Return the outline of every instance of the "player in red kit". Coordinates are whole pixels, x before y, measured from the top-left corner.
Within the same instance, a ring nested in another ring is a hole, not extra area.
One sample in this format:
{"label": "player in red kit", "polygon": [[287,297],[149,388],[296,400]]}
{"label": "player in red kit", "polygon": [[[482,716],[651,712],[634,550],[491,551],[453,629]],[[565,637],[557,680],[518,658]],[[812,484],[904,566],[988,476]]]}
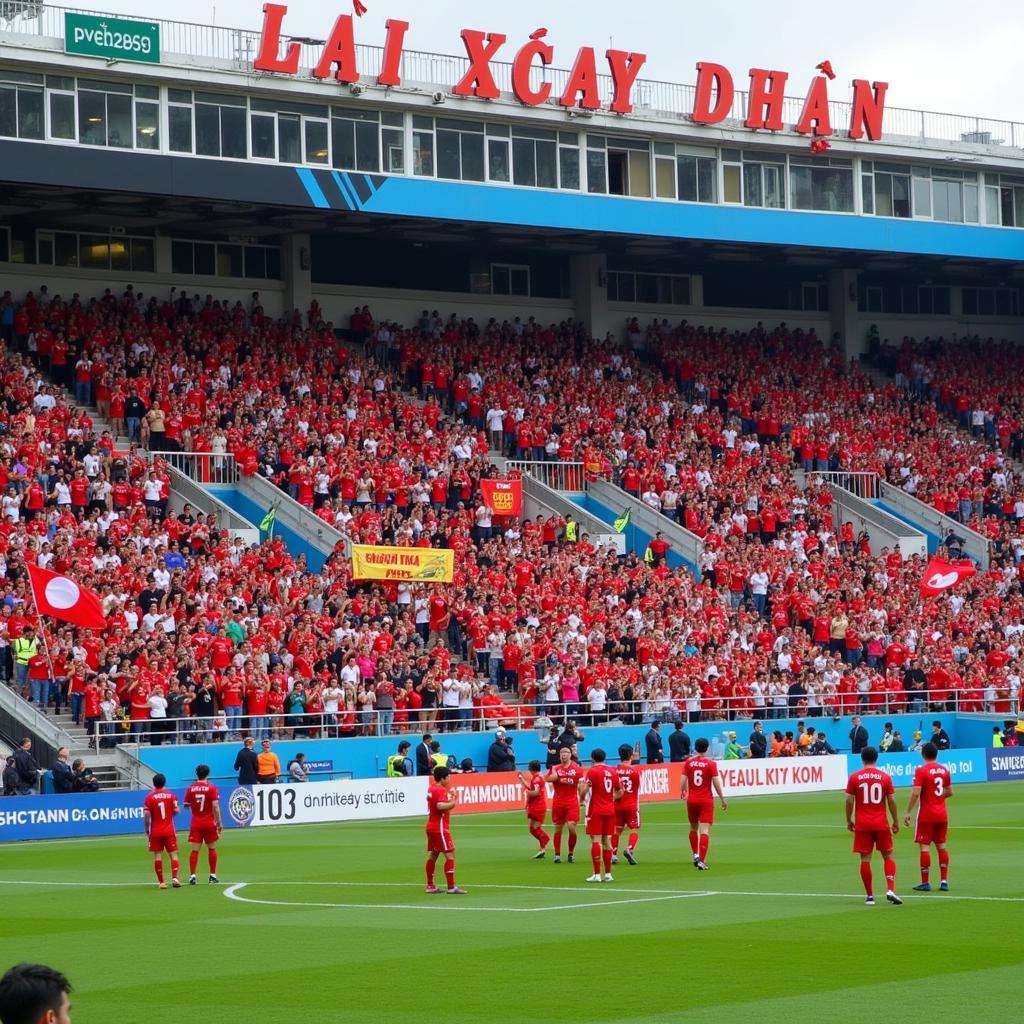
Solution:
{"label": "player in red kit", "polygon": [[948,820],[946,801],[953,797],[953,789],[949,770],[937,761],[938,747],[929,741],[922,748],[924,763],[916,769],[911,793],[903,825],[909,827],[915,807],[920,804],[917,817],[915,840],[920,849],[921,884],[914,886],[914,891],[931,892],[929,876],[931,864],[930,847],[935,844],[940,871],[940,891],[949,891],[948,880],[949,855],[946,847]]}
{"label": "player in red kit", "polygon": [[613,842],[613,863],[616,863],[621,837],[624,831],[629,830],[630,834],[623,855],[628,863],[635,866],[637,862],[634,853],[639,837],[640,824],[639,800],[642,770],[639,766],[633,763],[638,754],[638,750],[627,743],[619,746],[620,764],[614,769],[621,796],[615,801],[616,830]]}
{"label": "player in red kit", "polygon": [[[586,830],[591,839],[591,855],[595,872],[585,880],[596,883],[614,881],[611,871],[612,861],[612,842],[615,831],[615,800],[622,795],[617,783],[615,769],[605,764],[605,752],[599,747],[591,751],[592,767],[588,769],[579,785],[579,794],[581,798],[589,794],[586,824]],[[604,871],[602,876],[602,859]]]}
{"label": "player in red kit", "polygon": [[210,883],[216,884],[218,855],[216,847],[223,827],[218,790],[209,780],[210,767],[201,763],[196,769],[196,782],[189,786],[185,793],[184,804],[192,813],[189,841],[191,848],[189,856],[190,885],[197,885],[196,871],[198,864],[200,847],[204,842],[207,846]]}
{"label": "player in red kit", "polygon": [[143,805],[143,814],[144,826],[150,852],[154,854],[154,868],[160,890],[168,888],[164,879],[163,852],[167,852],[170,858],[172,884],[173,888],[180,888],[178,848],[174,825],[174,817],[180,810],[175,794],[166,789],[166,778],[162,773],[156,773],[153,777],[153,789],[147,796]]}
{"label": "player in red kit", "polygon": [[560,863],[563,828],[568,827],[568,863],[573,863],[575,849],[577,841],[577,826],[580,815],[580,786],[585,774],[582,768],[572,760],[572,751],[570,747],[564,746],[559,749],[559,763],[550,768],[545,780],[553,785],[554,793],[552,805],[552,823],[555,829],[553,842],[555,854],[553,859],[554,863]]}
{"label": "player in red kit", "polygon": [[519,780],[524,789],[526,803],[525,807],[529,832],[539,843],[539,851],[535,854],[534,859],[544,859],[551,838],[543,828],[547,812],[546,782],[541,772],[540,760],[532,760],[528,766],[528,775],[519,772]]}
{"label": "player in red kit", "polygon": [[696,753],[683,764],[682,773],[681,795],[686,804],[688,818],[690,827],[689,838],[694,867],[703,871],[709,869],[706,861],[710,839],[710,829],[714,819],[714,795],[718,796],[723,811],[728,808],[716,762],[707,756],[709,741],[703,737],[696,740],[694,747]]}
{"label": "player in red kit", "polygon": [[433,769],[433,781],[428,788],[427,798],[428,818],[426,828],[428,855],[426,865],[427,893],[439,893],[445,891],[433,884],[437,858],[443,854],[445,859],[444,870],[448,894],[466,894],[464,890],[455,885],[454,845],[450,832],[450,812],[458,803],[457,794],[451,791],[450,771],[447,767],[439,766]]}
{"label": "player in red kit", "polygon": [[[886,900],[894,905],[902,905],[902,901],[895,893],[896,864],[893,855],[893,836],[899,832],[898,815],[891,776],[877,768],[878,752],[874,747],[867,747],[860,753],[864,767],[850,775],[846,791],[846,817],[848,830],[854,833],[854,852],[859,854],[861,862],[860,871],[866,894],[866,905],[875,906],[871,863],[872,851],[877,848],[882,855],[887,886]],[[887,807],[892,820],[891,828],[886,815]]]}

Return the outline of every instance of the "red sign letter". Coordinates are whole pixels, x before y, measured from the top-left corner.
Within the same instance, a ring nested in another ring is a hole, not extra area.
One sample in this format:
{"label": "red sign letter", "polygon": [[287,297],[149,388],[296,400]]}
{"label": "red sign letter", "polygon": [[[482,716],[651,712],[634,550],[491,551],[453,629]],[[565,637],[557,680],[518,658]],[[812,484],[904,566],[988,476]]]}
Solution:
{"label": "red sign letter", "polygon": [[457,95],[495,99],[500,96],[500,90],[495,82],[489,66],[490,61],[506,40],[506,35],[489,33],[485,34],[477,30],[463,30],[461,35],[470,60],[470,68],[453,89],[453,93]]}
{"label": "red sign letter", "polygon": [[[722,122],[731,111],[734,95],[734,85],[730,72],[721,64],[698,62],[696,66],[698,71],[693,111],[690,119],[696,123],[711,124]],[[712,89],[714,89],[717,97],[715,107],[711,108]]]}
{"label": "red sign letter", "polygon": [[409,26],[409,22],[398,20],[390,19],[385,22],[387,32],[380,74],[377,80],[379,85],[390,86],[400,86],[401,82],[400,73],[400,63],[403,51],[404,38]]}
{"label": "red sign letter", "polygon": [[888,83],[882,82],[869,83],[865,80],[853,80],[854,94],[851,106],[851,123],[849,133],[851,139],[860,140],[866,128],[869,140],[878,141],[882,137],[883,127],[884,104]]}
{"label": "red sign letter", "polygon": [[750,87],[747,116],[744,123],[747,128],[778,131],[783,129],[782,115],[785,85],[788,78],[788,73],[754,68],[750,70]]}
{"label": "red sign letter", "polygon": [[315,78],[329,78],[332,65],[337,64],[336,79],[344,83],[353,83],[360,77],[357,70],[352,15],[342,15],[337,18],[330,37],[326,43],[320,60],[312,73]]}
{"label": "red sign letter", "polygon": [[579,51],[568,80],[565,91],[559,101],[561,105],[571,108],[578,106],[591,110],[599,109],[601,105],[598,87],[595,52],[592,47],[583,47]]}
{"label": "red sign letter", "polygon": [[512,70],[512,87],[514,95],[523,104],[534,106],[542,104],[548,100],[551,90],[551,82],[543,81],[539,89],[535,91],[531,88],[530,80],[532,64],[535,57],[539,57],[542,65],[549,66],[553,59],[553,47],[539,40],[532,40],[521,47],[514,58]]}
{"label": "red sign letter", "polygon": [[254,70],[295,74],[298,70],[301,46],[297,43],[290,43],[283,59],[278,57],[282,23],[287,10],[285,5],[267,3],[263,5],[264,19],[259,52],[253,63]]}
{"label": "red sign letter", "polygon": [[610,67],[614,85],[614,95],[610,108],[614,112],[626,114],[632,112],[633,106],[631,99],[632,88],[642,67],[646,61],[646,55],[615,50],[609,50],[605,53]]}
{"label": "red sign letter", "polygon": [[799,121],[795,128],[797,132],[808,134],[812,132],[812,121],[814,126],[813,133],[818,136],[826,136],[832,134],[828,101],[828,79],[820,76],[813,79],[808,91]]}

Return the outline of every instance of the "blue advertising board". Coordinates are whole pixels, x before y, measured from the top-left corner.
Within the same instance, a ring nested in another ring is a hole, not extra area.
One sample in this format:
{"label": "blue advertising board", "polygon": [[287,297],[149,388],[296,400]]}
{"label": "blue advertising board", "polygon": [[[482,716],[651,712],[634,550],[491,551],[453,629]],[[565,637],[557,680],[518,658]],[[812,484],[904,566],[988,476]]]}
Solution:
{"label": "blue advertising board", "polygon": [[[940,751],[938,760],[948,768],[954,783],[986,782],[989,777],[987,750],[973,748]],[[908,787],[912,785],[915,771],[923,762],[919,752],[905,753],[880,754],[878,767],[885,771],[891,776],[896,787]],[[847,758],[850,772],[860,769],[863,765],[859,756],[848,754]]]}
{"label": "blue advertising board", "polygon": [[988,780],[993,781],[1024,781],[1024,748],[1012,748],[992,749],[986,751],[988,758]]}

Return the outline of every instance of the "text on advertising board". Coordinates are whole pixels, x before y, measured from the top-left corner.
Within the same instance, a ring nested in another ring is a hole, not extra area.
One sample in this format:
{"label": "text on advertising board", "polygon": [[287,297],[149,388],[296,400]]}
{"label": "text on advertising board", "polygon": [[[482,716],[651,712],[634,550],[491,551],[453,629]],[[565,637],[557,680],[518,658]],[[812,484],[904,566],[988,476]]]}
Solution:
{"label": "text on advertising board", "polygon": [[67,11],[65,15],[65,52],[108,59],[152,63],[160,63],[160,29],[158,23],[83,14]]}
{"label": "text on advertising board", "polygon": [[[604,53],[605,68],[599,73],[597,53],[593,47],[579,48],[561,96],[554,96],[552,82],[537,80],[534,72],[554,64],[554,47],[545,41],[546,30],[539,29],[511,55],[511,92],[520,103],[534,107],[555,99],[560,106],[595,111],[606,105],[609,111],[620,114],[632,113],[634,88],[647,56],[640,52],[610,49]],[[452,90],[455,95],[493,100],[502,95],[490,62],[508,58],[506,34],[465,28],[460,34],[469,62],[469,68]],[[782,130],[787,72],[753,67],[750,71],[743,124],[747,129]],[[699,62],[691,121],[703,124],[719,124],[731,115],[737,94],[733,75],[723,64]],[[314,79],[332,78],[347,85],[360,80],[353,16],[339,14],[311,73]],[[293,75],[298,74],[301,46],[292,40],[281,53],[283,22],[288,9],[284,4],[266,3],[259,51],[252,64],[255,70]],[[850,109],[849,138],[881,139],[885,98],[888,83],[855,78]],[[792,128],[799,133],[824,137],[833,134],[829,104],[829,78],[823,74],[812,78],[799,118]],[[386,37],[377,84],[390,87],[402,86],[401,65],[409,22],[390,18],[386,23]],[[602,95],[602,74],[611,75],[611,95]]]}

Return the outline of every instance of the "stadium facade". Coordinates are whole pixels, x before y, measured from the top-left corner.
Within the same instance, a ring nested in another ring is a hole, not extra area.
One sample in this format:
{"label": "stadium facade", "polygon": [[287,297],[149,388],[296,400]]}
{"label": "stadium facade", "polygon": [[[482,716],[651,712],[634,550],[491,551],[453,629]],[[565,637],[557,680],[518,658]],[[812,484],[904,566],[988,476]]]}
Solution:
{"label": "stadium facade", "polygon": [[[698,64],[692,86],[644,80],[642,52],[581,49],[557,71],[564,54],[542,30],[520,41],[481,26],[462,32],[460,58],[412,51],[415,26],[388,20],[384,48],[361,43],[371,20],[326,14],[322,39],[289,37],[289,12],[282,5],[253,6],[254,31],[130,18],[3,0],[0,7],[0,265],[6,287],[88,295],[130,282],[146,294],[177,288],[234,300],[257,290],[269,314],[317,301],[340,326],[353,305],[368,302],[376,315],[411,322],[424,307],[479,317],[533,315],[546,323],[575,315],[597,332],[617,331],[631,315],[738,327],[782,321],[840,338],[851,356],[862,350],[871,323],[886,337],[965,334],[1024,340],[1024,124],[900,109],[887,102],[899,90],[859,69],[809,67],[791,73]],[[806,97],[786,97],[790,83]]]}

